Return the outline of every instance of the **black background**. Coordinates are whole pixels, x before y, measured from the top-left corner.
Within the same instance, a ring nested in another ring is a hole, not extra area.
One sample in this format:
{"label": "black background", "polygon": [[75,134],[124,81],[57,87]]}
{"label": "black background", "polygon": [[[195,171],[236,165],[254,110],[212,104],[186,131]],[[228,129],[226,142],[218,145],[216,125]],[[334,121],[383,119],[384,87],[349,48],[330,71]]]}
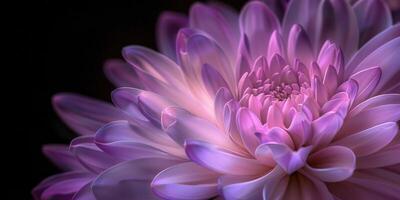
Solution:
{"label": "black background", "polygon": [[[7,85],[12,91],[6,98],[12,101],[12,107],[5,103],[5,108],[12,109],[12,114],[8,117],[13,122],[2,125],[8,129],[3,129],[3,134],[10,138],[2,139],[2,146],[6,149],[3,153],[7,160],[4,165],[10,169],[4,172],[6,177],[11,177],[9,181],[3,181],[7,186],[6,199],[31,199],[30,191],[37,184],[46,177],[59,172],[41,153],[42,144],[57,143],[68,144],[71,138],[76,136],[57,117],[51,106],[51,96],[59,92],[74,92],[94,97],[108,101],[113,87],[104,77],[102,67],[104,61],[110,58],[121,58],[120,52],[123,47],[132,44],[137,44],[156,49],[155,38],[155,26],[159,15],[162,11],[170,10],[187,13],[194,0],[144,0],[92,2],[84,1],[75,2],[67,1],[49,1],[35,1],[30,4],[16,5],[19,13],[23,13],[22,22],[11,24],[18,29],[18,45],[12,45],[18,49],[11,51],[17,57],[11,61],[15,64],[8,67],[13,69],[15,75],[8,77],[3,74],[3,79],[9,79]],[[238,10],[244,4],[245,0],[223,1]],[[8,16],[13,17],[18,14]]]}
{"label": "black background", "polygon": [[[18,141],[18,147],[13,144],[7,145],[7,149],[13,148],[12,153],[8,154],[11,171],[14,171],[9,182],[9,199],[31,199],[30,190],[44,178],[59,172],[41,153],[41,145],[52,143],[69,143],[70,139],[76,136],[59,119],[51,107],[51,96],[59,92],[74,92],[109,101],[109,95],[113,88],[103,75],[102,66],[105,60],[112,58],[121,58],[121,49],[126,45],[137,44],[156,49],[155,36],[155,26],[159,15],[162,11],[169,10],[187,13],[194,0],[145,0],[90,2],[53,1],[49,0],[26,5],[26,18],[22,19],[26,22],[21,38],[29,40],[29,45],[23,44],[22,51],[28,51],[28,65],[25,59],[18,56],[17,59],[24,59],[22,67],[16,68],[16,74],[22,74],[22,77],[17,77],[20,85],[16,86],[24,91],[15,90],[20,110],[14,112],[15,131],[11,132],[13,139],[8,141]],[[221,1],[229,4],[238,10],[246,1]],[[21,53],[21,48],[17,48],[17,54]]]}

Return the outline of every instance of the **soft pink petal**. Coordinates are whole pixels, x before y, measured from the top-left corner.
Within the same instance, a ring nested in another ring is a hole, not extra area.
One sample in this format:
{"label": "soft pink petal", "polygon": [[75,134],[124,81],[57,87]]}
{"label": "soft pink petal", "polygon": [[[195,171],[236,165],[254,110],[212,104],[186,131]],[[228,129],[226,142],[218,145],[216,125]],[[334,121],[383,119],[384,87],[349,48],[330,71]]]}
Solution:
{"label": "soft pink petal", "polygon": [[256,136],[256,132],[262,127],[261,123],[257,117],[253,112],[246,108],[240,108],[238,112],[237,113],[236,119],[236,123],[238,127],[240,135],[244,145],[251,154],[254,154],[254,152],[256,148],[259,144],[260,143],[257,137]]}

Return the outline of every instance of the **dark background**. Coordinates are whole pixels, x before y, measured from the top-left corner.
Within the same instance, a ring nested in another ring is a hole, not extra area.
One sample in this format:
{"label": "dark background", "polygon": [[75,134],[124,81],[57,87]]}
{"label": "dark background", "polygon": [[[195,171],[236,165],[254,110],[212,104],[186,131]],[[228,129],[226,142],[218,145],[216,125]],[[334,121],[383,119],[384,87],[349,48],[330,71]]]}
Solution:
{"label": "dark background", "polygon": [[[16,62],[23,62],[22,67],[16,69],[16,74],[22,74],[22,77],[17,77],[23,91],[15,91],[18,99],[18,106],[21,110],[13,113],[17,132],[11,132],[13,139],[8,141],[19,141],[17,148],[12,142],[7,149],[16,148],[11,154],[6,153],[10,158],[10,168],[17,171],[8,182],[10,195],[8,199],[31,199],[30,190],[44,178],[59,172],[41,153],[41,145],[51,143],[61,143],[68,144],[71,138],[76,136],[59,119],[51,107],[51,96],[59,92],[74,92],[109,101],[109,95],[113,88],[103,75],[102,66],[105,60],[111,58],[121,58],[121,49],[125,46],[132,44],[137,44],[156,49],[155,36],[155,26],[159,15],[162,11],[170,10],[187,13],[194,0],[150,0],[140,1],[136,0],[126,1],[85,2],[53,1],[49,0],[26,5],[26,15],[23,19],[27,24],[22,33],[22,39],[29,39],[29,43],[15,52],[20,54],[21,49],[28,52],[28,63],[26,63],[26,52],[23,52],[23,57],[18,56]],[[238,9],[243,5],[245,1],[224,1]]]}
{"label": "dark background", "polygon": [[[10,126],[12,131],[3,131],[4,135],[12,137],[2,140],[2,145],[7,150],[2,152],[7,161],[4,165],[11,169],[4,171],[6,176],[11,179],[2,183],[7,185],[8,199],[31,199],[30,190],[44,178],[59,172],[41,153],[41,145],[51,143],[61,143],[68,144],[71,138],[76,136],[57,117],[51,106],[51,96],[59,92],[74,92],[94,97],[108,101],[113,87],[104,77],[102,67],[104,61],[110,58],[121,58],[120,53],[123,47],[132,44],[137,44],[156,49],[155,38],[155,27],[158,16],[163,10],[170,10],[187,13],[194,0],[144,0],[94,2],[82,1],[77,2],[65,1],[54,1],[48,0],[15,6],[23,15],[21,23],[13,23],[13,27],[17,27],[19,33],[18,37],[22,44],[14,45],[17,49],[12,51],[16,56],[11,67],[15,72],[16,76],[6,77],[3,72],[3,78],[12,80],[6,84],[13,91],[6,97],[16,106],[3,105],[8,109],[12,108],[11,123],[2,125],[6,127]],[[246,0],[234,1],[224,1],[238,10]],[[18,14],[7,16],[11,18]]]}

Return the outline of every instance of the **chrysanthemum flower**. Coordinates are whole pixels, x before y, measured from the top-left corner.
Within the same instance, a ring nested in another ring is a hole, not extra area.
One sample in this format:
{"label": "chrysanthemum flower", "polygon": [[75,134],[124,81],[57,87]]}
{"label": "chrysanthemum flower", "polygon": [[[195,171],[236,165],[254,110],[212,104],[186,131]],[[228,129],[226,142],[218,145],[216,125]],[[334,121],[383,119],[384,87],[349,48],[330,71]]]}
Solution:
{"label": "chrysanthemum flower", "polygon": [[106,63],[105,71],[107,76],[118,88],[112,94],[113,105],[73,94],[60,94],[53,97],[54,107],[64,121],[81,136],[73,140],[70,146],[50,145],[44,147],[44,153],[67,172],[46,179],[33,190],[36,199],[98,199],[102,200],[149,199],[209,199],[213,198],[240,199],[400,199],[400,140],[398,123],[400,116],[400,25],[393,25],[389,9],[382,0],[361,0],[352,5],[345,0],[294,0],[289,2],[285,1],[249,2],[239,14],[224,5],[195,3],[190,10],[189,17],[169,12],[162,14],[158,26],[158,40],[162,54],[141,46],[129,46],[122,49],[125,61],[113,60]]}

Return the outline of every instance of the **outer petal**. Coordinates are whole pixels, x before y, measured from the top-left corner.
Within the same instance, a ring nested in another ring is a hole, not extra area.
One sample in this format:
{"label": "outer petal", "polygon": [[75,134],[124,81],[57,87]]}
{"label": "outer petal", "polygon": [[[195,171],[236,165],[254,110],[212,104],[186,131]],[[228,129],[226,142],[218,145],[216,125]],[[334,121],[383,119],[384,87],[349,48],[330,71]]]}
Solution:
{"label": "outer petal", "polygon": [[329,112],[312,122],[312,126],[313,134],[312,144],[316,147],[324,146],[329,144],[333,139],[341,127],[343,123],[343,119],[337,114]]}
{"label": "outer petal", "polygon": [[356,158],[353,152],[349,149],[345,147],[341,146],[330,146],[326,148],[316,152],[311,155],[308,160],[308,164],[305,169],[312,175],[317,177],[321,180],[325,182],[335,182],[344,180],[350,177],[355,169]]}
{"label": "outer petal", "polygon": [[400,192],[400,177],[398,173],[392,172],[388,170],[380,169],[373,169],[371,170],[360,170],[356,171],[352,177],[347,180],[343,182],[337,183],[333,183],[328,185],[330,191],[337,197],[341,199],[356,199],[375,200],[394,199],[398,199],[398,195]]}
{"label": "outer petal", "polygon": [[335,144],[345,146],[353,150],[357,156],[366,156],[378,151],[384,147],[391,142],[396,135],[398,131],[398,125],[394,122],[387,122],[362,131],[351,135],[344,138],[335,142]]}
{"label": "outer petal", "polygon": [[358,0],[353,6],[354,11],[356,15],[360,32],[360,46],[366,42],[379,33],[392,25],[392,18],[389,7],[381,0]]}
{"label": "outer petal", "polygon": [[153,180],[151,184],[152,190],[154,193],[164,199],[208,199],[218,195],[217,186],[217,174],[199,166],[191,162],[186,162],[184,163],[178,164],[170,167],[160,172]]}
{"label": "outer petal", "polygon": [[264,187],[274,188],[285,175],[284,171],[279,167],[275,167],[265,175],[260,177],[253,180],[247,181],[240,180],[239,177],[222,176],[219,180],[219,185],[221,185],[221,191],[225,199],[239,200],[244,199],[263,199],[263,191]]}
{"label": "outer petal", "polygon": [[91,187],[91,183],[88,183],[87,185],[83,187],[73,196],[72,200],[96,200],[96,199],[92,191]]}
{"label": "outer petal", "polygon": [[120,87],[129,87],[142,88],[144,87],[142,83],[141,83],[137,74],[131,65],[122,60],[116,59],[111,59],[113,60],[108,60],[104,65],[103,69],[106,76],[115,86]]}
{"label": "outer petal", "polygon": [[114,157],[125,160],[129,160],[148,157],[158,157],[168,155],[172,157],[172,155],[185,158],[183,150],[177,145],[165,133],[154,127],[143,124],[138,126],[125,121],[114,121],[101,128],[97,133],[95,139],[96,145],[101,149]]}
{"label": "outer petal", "polygon": [[265,166],[259,163],[255,160],[250,159],[239,156],[234,153],[217,147],[218,146],[213,145],[203,142],[192,140],[187,140],[185,147],[186,152],[189,158],[200,165],[209,169],[223,174],[244,175],[255,175],[265,171]]}
{"label": "outer petal", "polygon": [[196,117],[184,110],[177,108],[173,107],[169,107],[163,111],[161,118],[162,126],[169,136],[179,145],[184,146],[185,140],[192,139],[204,141],[235,151],[238,150],[240,153],[240,150],[233,142],[229,140],[229,136],[225,134],[217,127],[213,124],[208,121],[201,118]]}
{"label": "outer petal", "polygon": [[231,13],[228,17],[222,12],[221,7],[208,6],[201,3],[195,3],[190,10],[190,27],[201,30],[205,32],[215,39],[227,55],[232,61],[236,54],[236,50],[238,45],[239,37],[239,30],[237,20],[238,17],[236,13],[235,14]]}
{"label": "outer petal", "polygon": [[150,184],[154,177],[161,171],[171,166],[180,163],[176,160],[163,158],[142,158],[144,159],[131,160],[116,165],[106,170],[97,177],[92,184],[92,190],[97,200],[111,200],[116,199],[120,200],[143,199],[157,199],[151,191]]}
{"label": "outer petal", "polygon": [[125,119],[129,119],[128,116],[118,109],[109,104],[100,101],[74,94],[69,94],[66,93],[62,94],[58,94],[53,97],[53,104],[54,108],[66,124],[72,129],[78,133],[82,135],[90,135],[95,133],[98,128],[107,123],[111,121]]}
{"label": "outer petal", "polygon": [[[391,27],[380,33],[369,41],[360,49],[357,52],[351,59],[347,64],[346,67],[345,77],[349,77],[352,73],[362,70],[361,68],[356,70],[356,69],[362,61],[380,47],[384,45],[394,39],[400,36],[400,24],[398,24]],[[369,67],[373,67],[375,65],[368,65],[366,66],[361,66],[365,68]]]}
{"label": "outer petal", "polygon": [[354,12],[346,0],[322,0],[318,10],[317,25],[316,30],[318,34],[316,44],[318,45],[317,48],[321,46],[326,40],[331,40],[335,43],[340,46],[344,53],[345,58],[349,59],[352,54],[358,47],[358,39],[359,35],[358,31],[357,20]]}
{"label": "outer petal", "polygon": [[375,89],[381,79],[382,71],[379,67],[373,67],[358,72],[354,74],[349,78],[357,81],[359,87],[357,96],[354,103],[357,105],[360,101],[361,102],[369,97]]}
{"label": "outer petal", "polygon": [[242,36],[248,38],[249,49],[251,54],[251,58],[254,60],[262,55],[266,56],[269,38],[273,31],[281,29],[280,28],[279,22],[275,15],[266,5],[261,2],[255,1],[251,1],[245,5],[240,14],[239,23]]}
{"label": "outer petal", "polygon": [[77,192],[94,178],[93,174],[85,172],[73,171],[52,176],[44,180],[37,186],[32,190],[33,197],[37,200],[47,200],[54,199],[67,200],[72,198],[76,192]]}
{"label": "outer petal", "polygon": [[254,154],[254,152],[256,148],[260,143],[260,142],[256,136],[256,132],[260,129],[262,125],[258,118],[253,112],[246,108],[240,108],[237,113],[236,121],[242,141],[244,145],[251,154]]}
{"label": "outer petal", "polygon": [[158,20],[157,27],[157,40],[158,46],[161,52],[165,55],[166,55],[173,60],[176,60],[176,47],[175,43],[177,34],[180,28],[182,28],[188,26],[188,21],[187,17],[179,13],[171,12],[163,12],[160,16]]}
{"label": "outer petal", "polygon": [[294,24],[291,28],[288,37],[288,42],[287,46],[288,54],[288,59],[292,62],[290,63],[295,64],[295,59],[298,59],[302,62],[308,65],[309,64],[315,59],[313,49],[310,41],[307,35],[301,26],[297,24]]}
{"label": "outer petal", "polygon": [[82,169],[82,165],[77,161],[73,154],[69,149],[67,145],[59,145],[54,144],[50,145],[44,145],[42,148],[43,153],[54,163],[61,169],[68,171],[71,170],[75,170]]}

